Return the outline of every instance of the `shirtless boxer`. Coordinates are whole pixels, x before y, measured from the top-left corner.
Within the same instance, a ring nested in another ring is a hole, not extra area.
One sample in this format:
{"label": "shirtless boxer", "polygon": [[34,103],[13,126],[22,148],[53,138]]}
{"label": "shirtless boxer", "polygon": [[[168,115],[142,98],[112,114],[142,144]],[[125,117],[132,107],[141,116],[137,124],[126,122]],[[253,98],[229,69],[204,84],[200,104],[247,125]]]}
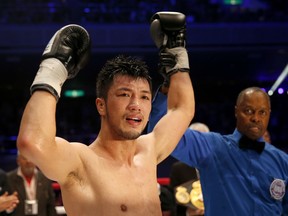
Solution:
{"label": "shirtless boxer", "polygon": [[[171,153],[189,125],[194,115],[194,95],[189,73],[189,63],[187,51],[184,46],[175,47],[166,46],[167,42],[179,38],[168,34],[177,32],[183,33],[179,29],[184,29],[183,20],[183,15],[178,13],[162,13],[156,14],[152,30],[153,38],[161,53],[169,52],[176,60],[174,67],[165,67],[166,75],[170,82],[168,97],[168,112],[159,122],[151,133],[145,135],[141,135],[147,123],[151,109],[151,80],[145,63],[138,59],[130,57],[119,56],[107,62],[98,75],[97,82],[97,90],[96,107],[101,117],[101,128],[97,137],[91,144],[75,143],[56,136],[56,106],[61,94],[61,88],[66,79],[74,77],[85,65],[90,48],[90,38],[86,30],[77,25],[68,25],[59,30],[51,40],[44,52],[40,67],[31,87],[31,96],[24,111],[20,127],[17,145],[22,154],[38,166],[48,178],[60,183],[65,210],[69,216],[111,216],[119,215],[144,216],[160,216],[161,212],[157,184],[156,166]],[[173,28],[169,30],[169,19],[173,20]],[[165,66],[165,56],[160,58],[160,63]]]}

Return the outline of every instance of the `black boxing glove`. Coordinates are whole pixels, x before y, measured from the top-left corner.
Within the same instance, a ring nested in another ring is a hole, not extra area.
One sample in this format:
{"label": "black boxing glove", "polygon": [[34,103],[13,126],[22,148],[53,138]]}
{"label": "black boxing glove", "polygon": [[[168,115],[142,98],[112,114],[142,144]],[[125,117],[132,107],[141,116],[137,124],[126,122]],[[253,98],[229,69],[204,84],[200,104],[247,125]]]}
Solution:
{"label": "black boxing glove", "polygon": [[185,48],[186,44],[185,37],[186,28],[185,15],[181,13],[175,12],[158,12],[152,16],[150,30],[151,36],[154,41],[156,45],[160,50],[159,54],[160,58],[159,67],[159,71],[164,77],[166,84],[169,83],[169,77],[175,73],[179,71],[184,72],[188,72],[190,71],[188,54]]}
{"label": "black boxing glove", "polygon": [[31,86],[30,90],[31,94],[37,90],[44,90],[49,92],[55,96],[56,100],[58,100],[61,94],[61,90],[62,86],[66,80],[75,77],[80,70],[86,65],[89,59],[91,50],[91,44],[90,37],[88,33],[83,27],[74,24],[70,24],[61,28],[61,29],[56,32],[49,42],[44,51],[42,55],[42,60],[39,69]]}
{"label": "black boxing glove", "polygon": [[185,47],[186,45],[186,17],[184,14],[177,12],[158,12],[153,15],[151,19],[150,32],[153,39],[156,45],[159,49],[168,48],[181,47]]}

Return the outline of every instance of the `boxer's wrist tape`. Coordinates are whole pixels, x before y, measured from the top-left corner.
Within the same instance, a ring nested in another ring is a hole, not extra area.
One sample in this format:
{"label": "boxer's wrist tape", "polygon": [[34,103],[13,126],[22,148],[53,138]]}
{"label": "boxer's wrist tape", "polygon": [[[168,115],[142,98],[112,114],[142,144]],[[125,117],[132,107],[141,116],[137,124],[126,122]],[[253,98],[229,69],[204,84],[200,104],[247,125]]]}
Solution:
{"label": "boxer's wrist tape", "polygon": [[39,90],[45,90],[49,92],[55,96],[56,100],[60,99],[61,91],[62,87],[68,76],[68,74],[67,70],[60,60],[59,60],[55,58],[49,58],[44,60],[43,60],[40,65],[39,69],[32,84],[30,89],[31,93],[31,95],[34,91]]}

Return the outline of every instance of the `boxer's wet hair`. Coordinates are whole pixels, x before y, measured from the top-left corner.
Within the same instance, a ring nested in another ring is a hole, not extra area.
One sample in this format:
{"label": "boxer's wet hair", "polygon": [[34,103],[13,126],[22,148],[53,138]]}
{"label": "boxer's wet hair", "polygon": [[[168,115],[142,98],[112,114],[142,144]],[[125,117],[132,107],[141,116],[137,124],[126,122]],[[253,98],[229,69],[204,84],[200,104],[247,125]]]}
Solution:
{"label": "boxer's wet hair", "polygon": [[136,57],[121,55],[119,55],[114,58],[110,60],[107,61],[100,71],[97,77],[96,88],[96,93],[97,97],[107,99],[107,94],[109,89],[113,82],[115,77],[119,75],[126,75],[132,77],[136,79],[145,79],[148,81],[150,90],[152,93],[152,82],[149,73],[147,64],[141,59]]}

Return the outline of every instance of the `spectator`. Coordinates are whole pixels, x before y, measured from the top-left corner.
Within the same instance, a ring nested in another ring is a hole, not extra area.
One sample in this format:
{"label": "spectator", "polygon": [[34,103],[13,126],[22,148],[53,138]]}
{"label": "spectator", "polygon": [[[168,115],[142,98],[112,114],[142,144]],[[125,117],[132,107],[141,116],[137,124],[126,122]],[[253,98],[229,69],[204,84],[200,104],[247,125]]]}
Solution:
{"label": "spectator", "polygon": [[6,172],[4,170],[0,169],[0,216],[5,216],[7,211],[8,213],[12,211],[13,211],[19,202],[17,194],[17,192],[15,192],[10,195],[8,194],[11,192],[8,184]]}
{"label": "spectator", "polygon": [[270,132],[267,130],[266,130],[263,136],[263,138],[265,141],[266,142],[271,144],[272,143],[271,138]]}
{"label": "spectator", "polygon": [[20,203],[14,210],[11,214],[13,216],[34,215],[41,216],[56,216],[55,201],[55,194],[52,187],[52,182],[43,175],[36,167],[33,163],[28,160],[18,152],[17,159],[18,168],[9,172],[8,175],[8,179],[11,189],[18,191]]}

